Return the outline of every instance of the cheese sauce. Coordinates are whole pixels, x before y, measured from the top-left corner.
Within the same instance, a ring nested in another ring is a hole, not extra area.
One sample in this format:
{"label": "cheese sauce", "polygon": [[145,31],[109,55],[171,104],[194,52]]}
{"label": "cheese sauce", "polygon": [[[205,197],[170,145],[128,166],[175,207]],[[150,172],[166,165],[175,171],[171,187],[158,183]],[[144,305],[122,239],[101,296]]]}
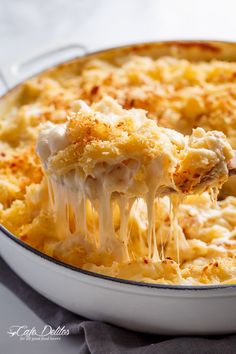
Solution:
{"label": "cheese sauce", "polygon": [[[178,284],[227,284],[236,283],[236,220],[235,177],[230,178],[227,184],[227,162],[231,157],[229,144],[236,150],[235,108],[236,102],[235,63],[222,61],[196,62],[170,57],[163,57],[155,60],[149,57],[135,56],[125,56],[112,62],[90,59],[79,68],[77,64],[59,70],[55,69],[26,82],[13,103],[0,114],[0,221],[9,230],[23,241],[52,257],[81,268],[112,276],[144,282]],[[162,166],[159,170],[172,172],[154,179],[148,178],[147,167],[152,158],[150,140],[158,141],[161,134],[164,143],[153,149],[161,152],[149,176],[156,176],[155,166]],[[88,129],[92,131],[104,144],[89,144]],[[40,130],[41,134],[40,160],[34,150]],[[85,118],[89,126],[77,123],[79,114]],[[99,124],[90,124],[95,111],[97,112]],[[105,94],[113,98],[120,104],[104,100]],[[133,108],[146,110],[150,119],[146,121],[145,111],[137,113]],[[220,192],[221,201],[217,201],[217,192],[224,182],[223,188]],[[123,143],[130,130],[132,139]],[[129,111],[124,120],[124,108]],[[178,194],[167,194],[174,189]],[[119,135],[121,144],[116,144]],[[109,123],[113,128],[107,130]],[[210,170],[211,179],[207,180]],[[66,120],[69,114],[70,123]]]}
{"label": "cheese sauce", "polygon": [[[202,130],[196,130],[190,138],[169,129],[159,128],[140,110],[125,110],[112,99],[107,97],[90,108],[85,102],[77,102],[74,106],[78,109],[78,114],[72,114],[67,124],[55,125],[48,123],[43,126],[37,142],[37,150],[47,175],[51,209],[54,216],[59,239],[75,237],[89,243],[97,255],[109,254],[117,264],[137,261],[137,255],[130,241],[130,236],[134,209],[144,210],[146,215],[145,250],[141,249],[143,240],[136,240],[137,246],[144,257],[155,264],[165,259],[165,249],[172,239],[176,249],[175,257],[178,269],[180,262],[180,249],[189,247],[178,221],[178,209],[186,194],[196,193],[206,190],[219,189],[223,181],[227,179],[227,164],[233,155],[225,137],[217,132],[207,133]],[[166,194],[169,201],[169,225],[166,231],[168,235],[157,229],[159,215],[160,199]],[[195,185],[193,170],[198,170],[197,178],[199,182]],[[210,185],[206,184],[207,171],[211,172]],[[146,138],[146,148],[137,153],[143,143]],[[191,156],[190,168],[186,166],[190,154]],[[108,154],[113,154],[112,159],[107,159]],[[109,138],[109,146],[103,147]],[[138,137],[137,142],[133,145],[133,139]],[[89,160],[92,164],[88,173]],[[85,129],[87,135],[80,135]],[[177,180],[182,189],[175,184]]]}

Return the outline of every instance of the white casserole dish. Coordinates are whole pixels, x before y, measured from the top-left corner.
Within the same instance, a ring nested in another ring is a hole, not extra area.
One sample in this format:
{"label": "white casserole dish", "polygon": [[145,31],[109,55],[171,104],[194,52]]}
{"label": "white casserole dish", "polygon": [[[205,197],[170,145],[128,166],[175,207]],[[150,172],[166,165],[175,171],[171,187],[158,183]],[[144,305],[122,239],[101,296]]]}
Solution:
{"label": "white casserole dish", "polygon": [[[104,321],[134,330],[153,333],[178,335],[203,334],[216,334],[231,333],[236,331],[236,285],[224,286],[188,286],[152,285],[108,277],[79,269],[65,264],[45,255],[29,246],[7,231],[4,227],[0,226],[0,253],[3,258],[14,271],[32,287],[49,299],[73,312],[88,318]],[[170,54],[197,60],[202,59],[206,60],[214,58],[230,60],[236,60],[236,44],[219,42],[179,42],[147,43],[119,48],[115,48],[96,53],[92,53],[57,66],[50,70],[65,70],[69,65],[73,65],[92,57],[109,58],[126,53],[132,52],[151,55],[153,57]],[[22,85],[18,85],[0,99],[0,113],[3,114],[9,104],[12,104]]]}

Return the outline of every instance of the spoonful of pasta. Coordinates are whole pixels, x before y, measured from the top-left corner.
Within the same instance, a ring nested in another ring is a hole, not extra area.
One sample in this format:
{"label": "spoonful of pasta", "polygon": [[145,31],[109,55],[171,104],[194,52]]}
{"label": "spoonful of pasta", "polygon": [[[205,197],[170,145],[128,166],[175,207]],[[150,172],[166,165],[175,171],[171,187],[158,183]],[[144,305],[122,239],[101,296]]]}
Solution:
{"label": "spoonful of pasta", "polygon": [[[94,103],[90,108],[84,101],[77,101],[74,106],[74,112],[68,118],[66,123],[57,125],[47,122],[38,136],[37,151],[43,165],[48,181],[51,202],[57,216],[57,223],[62,225],[63,214],[73,213],[75,220],[76,228],[81,233],[86,234],[88,222],[86,214],[88,208],[92,208],[97,216],[99,225],[99,248],[118,248],[117,243],[121,242],[127,255],[127,231],[129,214],[133,204],[141,197],[146,203],[148,219],[148,239],[151,240],[154,231],[154,200],[159,197],[176,195],[180,198],[188,194],[197,194],[211,190],[218,191],[231,174],[235,174],[236,166],[232,161],[234,154],[224,134],[218,131],[205,131],[201,128],[195,128],[190,136],[185,136],[173,130],[158,126],[156,122],[148,117],[144,110],[136,109],[126,110],[113,99],[105,96],[100,102]],[[114,208],[120,208],[120,240],[115,235],[115,229],[113,215]]]}
{"label": "spoonful of pasta", "polygon": [[38,138],[37,151],[45,169],[46,174],[51,178],[73,190],[84,188],[84,193],[95,199],[99,197],[104,189],[110,193],[122,194],[132,197],[142,197],[148,193],[162,196],[172,190],[179,193],[188,194],[203,192],[209,188],[220,188],[230,175],[236,174],[236,158],[224,134],[218,131],[205,131],[201,128],[194,129],[191,136],[184,136],[176,131],[158,126],[155,121],[148,118],[145,111],[138,109],[124,110],[116,101],[109,97],[105,98],[89,107],[84,101],[77,101],[74,106],[75,111],[64,124],[56,125],[49,122],[45,124]]}

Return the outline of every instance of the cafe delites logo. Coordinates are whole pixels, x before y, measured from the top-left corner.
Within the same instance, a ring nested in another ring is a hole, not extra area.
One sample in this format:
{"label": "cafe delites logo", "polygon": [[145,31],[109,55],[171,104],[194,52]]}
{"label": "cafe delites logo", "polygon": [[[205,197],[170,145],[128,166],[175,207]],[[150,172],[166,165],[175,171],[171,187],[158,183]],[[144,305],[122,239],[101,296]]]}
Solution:
{"label": "cafe delites logo", "polygon": [[67,336],[70,334],[68,329],[65,326],[61,327],[54,328],[48,324],[41,328],[31,327],[26,326],[28,325],[14,325],[10,326],[7,332],[7,334],[11,337],[15,337],[22,341],[29,341],[46,340],[44,341],[53,340],[60,340],[63,336]]}

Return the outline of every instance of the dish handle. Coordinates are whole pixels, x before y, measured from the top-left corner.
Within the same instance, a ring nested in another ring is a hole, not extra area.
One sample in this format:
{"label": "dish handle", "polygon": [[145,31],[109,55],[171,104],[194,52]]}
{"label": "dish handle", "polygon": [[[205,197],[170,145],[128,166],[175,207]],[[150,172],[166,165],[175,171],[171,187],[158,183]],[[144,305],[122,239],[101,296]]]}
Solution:
{"label": "dish handle", "polygon": [[75,43],[64,44],[66,45],[61,44],[53,47],[44,48],[31,54],[31,55],[27,57],[22,59],[19,63],[15,63],[11,65],[7,65],[1,66],[0,71],[0,92],[3,93],[10,89],[20,82],[45,69],[62,62],[85,54],[88,52],[86,47],[84,45]]}

